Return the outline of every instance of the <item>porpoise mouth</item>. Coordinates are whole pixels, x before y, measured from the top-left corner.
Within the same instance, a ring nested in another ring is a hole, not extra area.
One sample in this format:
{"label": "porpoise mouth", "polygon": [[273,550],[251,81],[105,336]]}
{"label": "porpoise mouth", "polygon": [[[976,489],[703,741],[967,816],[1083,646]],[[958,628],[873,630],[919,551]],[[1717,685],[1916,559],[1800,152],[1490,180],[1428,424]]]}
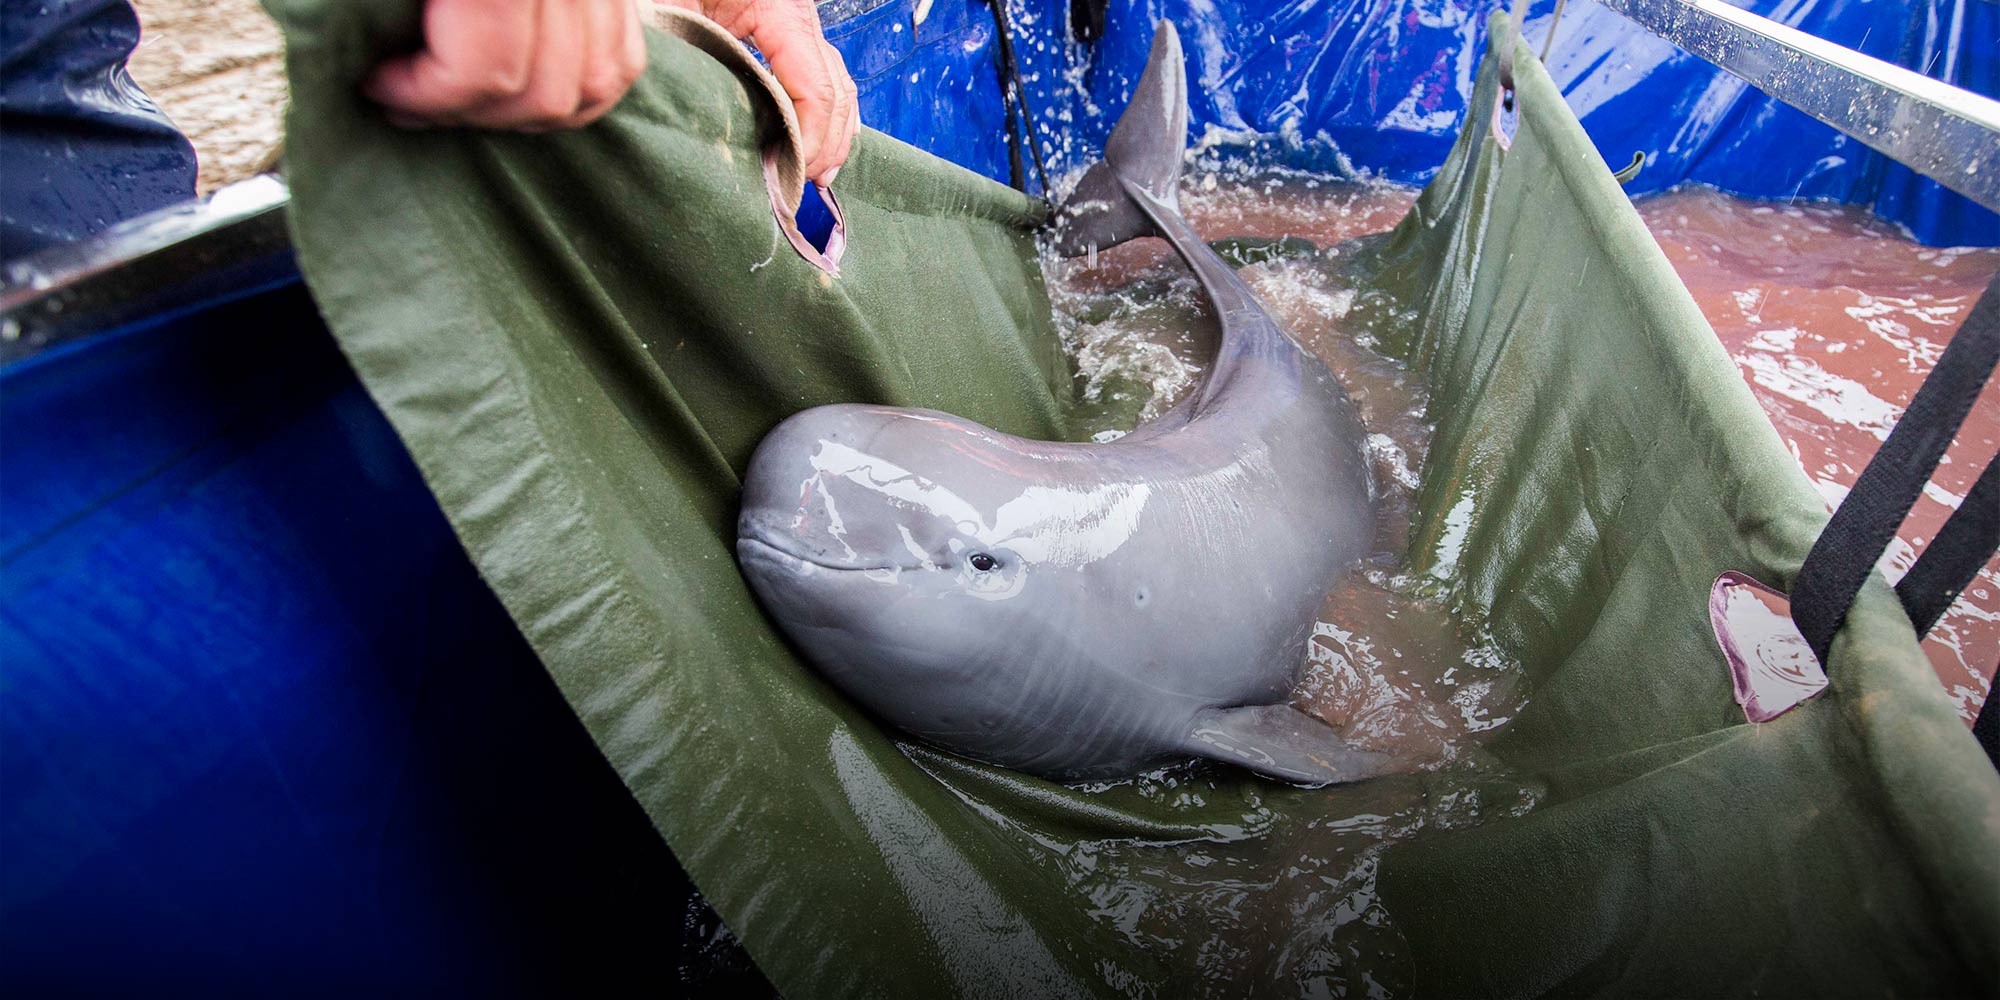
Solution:
{"label": "porpoise mouth", "polygon": [[909,565],[893,563],[863,565],[828,561],[824,557],[799,552],[764,537],[745,533],[739,535],[737,550],[740,561],[755,556],[765,557],[796,571],[807,566],[832,572],[871,572],[913,570],[921,567],[914,564]]}

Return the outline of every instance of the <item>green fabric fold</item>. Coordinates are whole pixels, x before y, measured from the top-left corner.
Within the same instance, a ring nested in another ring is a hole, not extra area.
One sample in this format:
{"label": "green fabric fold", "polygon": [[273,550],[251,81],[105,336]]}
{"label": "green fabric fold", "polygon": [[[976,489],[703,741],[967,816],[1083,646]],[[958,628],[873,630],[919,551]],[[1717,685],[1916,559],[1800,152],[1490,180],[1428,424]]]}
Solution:
{"label": "green fabric fold", "polygon": [[[1071,433],[1073,393],[1031,240],[1044,206],[877,133],[865,132],[836,189],[852,241],[837,278],[800,259],[774,226],[754,143],[769,115],[731,72],[677,39],[650,37],[650,70],[612,115],[580,132],[535,136],[389,127],[355,89],[367,68],[417,37],[409,0],[267,0],[286,31],[293,92],[287,150],[299,264],[343,351],[404,440],[466,547],[612,765],[769,979],[788,995],[1177,995],[1297,990],[1243,971],[1279,966],[1308,924],[1369,890],[1287,878],[1344,833],[1326,821],[1442,780],[1424,776],[1307,792],[1209,768],[1161,785],[1068,788],[900,743],[814,676],[769,628],[736,570],[732,549],[737,479],[762,433],[799,408],[842,400],[935,407],[1014,433],[1053,438]],[[1885,587],[1870,588],[1837,645],[1832,692],[1768,726],[1744,725],[1705,622],[1706,587],[1726,567],[1786,583],[1825,514],[1543,72],[1523,56],[1520,130],[1503,153],[1476,113],[1446,169],[1375,257],[1356,311],[1430,373],[1438,431],[1426,472],[1415,558],[1430,566],[1449,511],[1470,502],[1470,530],[1449,574],[1536,679],[1532,706],[1493,748],[1505,765],[1547,781],[1546,805],[1518,817],[1500,780],[1470,813],[1463,781],[1435,798],[1456,820],[1387,854],[1380,878],[1425,990],[1445,994],[1938,991],[1992,976],[2000,923],[2000,787],[1937,687]],[[1490,64],[1474,106],[1493,103]]]}
{"label": "green fabric fold", "polygon": [[1383,898],[1418,956],[1418,985],[1429,995],[1961,995],[1992,984],[2000,967],[2000,780],[1956,716],[1885,581],[1871,580],[1834,649],[1827,694],[1764,726],[1744,721],[1705,614],[1710,582],[1730,568],[1786,588],[1826,519],[1825,509],[1541,65],[1496,16],[1493,45],[1516,45],[1518,125],[1507,148],[1492,136],[1498,81],[1489,58],[1459,142],[1437,178],[1380,251],[1356,314],[1392,332],[1432,384],[1436,425],[1412,553],[1423,570],[1456,504],[1472,504],[1471,528],[1452,568],[1461,599],[1490,610],[1491,627],[1531,674],[1531,703],[1490,748],[1502,761],[1546,778],[1549,796],[1527,817],[1413,839],[1383,860]]}

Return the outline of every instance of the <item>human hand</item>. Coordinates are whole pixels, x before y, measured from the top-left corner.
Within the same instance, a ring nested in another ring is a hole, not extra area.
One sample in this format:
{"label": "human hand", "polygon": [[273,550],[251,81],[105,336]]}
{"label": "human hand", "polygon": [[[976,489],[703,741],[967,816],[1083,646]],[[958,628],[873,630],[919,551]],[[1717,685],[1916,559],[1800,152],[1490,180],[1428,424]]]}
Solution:
{"label": "human hand", "polygon": [[[383,62],[365,83],[364,92],[385,106],[392,121],[403,126],[462,125],[535,131],[582,126],[603,115],[620,100],[645,66],[646,51],[634,0],[425,0],[423,51]],[[750,39],[759,49],[796,107],[808,179],[829,183],[847,158],[860,127],[856,89],[839,53],[825,40],[811,0],[669,0],[711,18],[736,37]]]}
{"label": "human hand", "polygon": [[799,124],[807,179],[830,184],[851,151],[851,145],[860,128],[856,87],[839,53],[824,38],[812,0],[671,0],[675,5],[699,11],[739,39],[749,39],[763,55],[777,80],[794,102]]}
{"label": "human hand", "polygon": [[424,0],[424,50],[383,62],[364,84],[364,92],[386,108],[391,121],[402,126],[461,125],[536,131],[582,126],[607,113],[624,95],[646,65],[646,49],[634,0]]}

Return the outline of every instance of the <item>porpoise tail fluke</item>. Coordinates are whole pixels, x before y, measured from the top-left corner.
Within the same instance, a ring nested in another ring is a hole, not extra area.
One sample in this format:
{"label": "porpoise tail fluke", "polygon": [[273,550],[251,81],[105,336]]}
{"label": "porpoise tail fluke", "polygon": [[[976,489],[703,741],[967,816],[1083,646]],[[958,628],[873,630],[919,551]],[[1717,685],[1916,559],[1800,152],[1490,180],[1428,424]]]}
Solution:
{"label": "porpoise tail fluke", "polygon": [[1140,192],[1178,213],[1177,189],[1186,149],[1188,109],[1181,43],[1170,22],[1158,21],[1149,60],[1128,106],[1107,140],[1102,161],[1089,168],[1064,206],[1056,228],[1056,250],[1065,256],[1076,256],[1142,236],[1159,235],[1151,215],[1136,202]]}

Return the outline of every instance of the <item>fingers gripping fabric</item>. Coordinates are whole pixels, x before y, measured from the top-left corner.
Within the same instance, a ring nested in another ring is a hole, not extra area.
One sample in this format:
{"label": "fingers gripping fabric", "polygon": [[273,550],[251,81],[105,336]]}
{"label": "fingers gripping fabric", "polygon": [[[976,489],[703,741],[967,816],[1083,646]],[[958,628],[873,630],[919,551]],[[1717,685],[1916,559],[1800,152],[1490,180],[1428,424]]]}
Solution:
{"label": "fingers gripping fabric", "polygon": [[700,13],[673,6],[653,6],[649,12],[651,24],[701,50],[734,71],[766,111],[759,118],[774,123],[759,140],[767,190],[778,227],[798,254],[827,272],[836,273],[845,248],[846,234],[839,207],[830,190],[821,190],[833,220],[824,247],[818,247],[801,231],[799,217],[803,189],[807,181],[803,142],[795,109],[778,80],[753,57],[744,45]]}

